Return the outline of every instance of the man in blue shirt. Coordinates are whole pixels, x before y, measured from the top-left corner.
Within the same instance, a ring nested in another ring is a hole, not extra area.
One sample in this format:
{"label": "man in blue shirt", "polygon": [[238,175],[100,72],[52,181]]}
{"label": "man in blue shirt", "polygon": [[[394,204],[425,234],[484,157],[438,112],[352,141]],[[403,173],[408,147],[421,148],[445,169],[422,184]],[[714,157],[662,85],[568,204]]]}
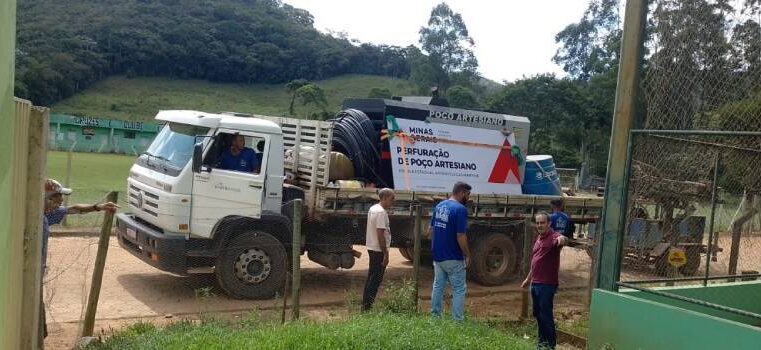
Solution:
{"label": "man in blue shirt", "polygon": [[550,227],[553,231],[557,233],[565,236],[570,239],[573,239],[573,235],[575,231],[575,226],[568,215],[563,212],[564,202],[560,199],[553,199],[550,203],[551,205],[552,213],[550,216]]}
{"label": "man in blue shirt", "polygon": [[464,204],[468,201],[471,189],[470,185],[458,181],[454,186],[451,197],[447,200],[440,202],[434,209],[429,229],[431,240],[434,265],[434,277],[431,301],[431,311],[434,317],[441,317],[444,290],[448,282],[452,287],[453,295],[451,315],[455,321],[462,321],[464,317],[464,305],[467,288],[466,277],[466,270],[470,255],[466,234],[468,213]]}
{"label": "man in blue shirt", "polygon": [[245,172],[259,174],[261,163],[254,150],[245,146],[245,136],[238,134],[233,136],[231,148],[222,152],[220,162],[218,167],[221,169]]}

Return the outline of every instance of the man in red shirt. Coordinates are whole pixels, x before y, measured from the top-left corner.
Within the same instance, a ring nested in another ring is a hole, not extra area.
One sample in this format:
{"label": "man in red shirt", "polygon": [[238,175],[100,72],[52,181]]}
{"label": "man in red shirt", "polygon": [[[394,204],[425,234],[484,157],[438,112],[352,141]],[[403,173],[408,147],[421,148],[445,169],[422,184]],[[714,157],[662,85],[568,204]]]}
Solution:
{"label": "man in red shirt", "polygon": [[533,248],[530,270],[528,275],[521,285],[525,290],[530,284],[533,307],[533,314],[537,321],[538,329],[538,349],[554,349],[556,344],[556,336],[553,312],[554,295],[558,287],[558,277],[560,261],[560,252],[562,248],[568,241],[566,237],[553,231],[550,227],[550,215],[544,211],[535,215],[535,228],[538,236]]}

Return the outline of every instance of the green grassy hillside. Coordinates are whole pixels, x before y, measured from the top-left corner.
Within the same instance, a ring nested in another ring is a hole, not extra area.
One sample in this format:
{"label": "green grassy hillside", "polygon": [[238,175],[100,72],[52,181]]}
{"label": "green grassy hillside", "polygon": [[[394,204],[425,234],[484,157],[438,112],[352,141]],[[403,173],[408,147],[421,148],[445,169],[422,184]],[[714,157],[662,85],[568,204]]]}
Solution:
{"label": "green grassy hillside", "polygon": [[[278,116],[287,115],[290,96],[284,84],[270,85],[247,85],[214,83],[197,80],[176,80],[164,78],[149,78],[141,77],[128,79],[122,76],[108,78],[79,93],[52,106],[52,112],[106,118],[150,121],[160,109],[193,109],[211,112],[231,111]],[[337,111],[343,100],[350,97],[367,97],[372,87],[385,88],[397,95],[405,95],[414,94],[415,89],[408,81],[389,77],[365,75],[347,75],[316,82],[324,89],[328,103],[328,111]],[[296,101],[295,116],[303,116],[308,111]]]}

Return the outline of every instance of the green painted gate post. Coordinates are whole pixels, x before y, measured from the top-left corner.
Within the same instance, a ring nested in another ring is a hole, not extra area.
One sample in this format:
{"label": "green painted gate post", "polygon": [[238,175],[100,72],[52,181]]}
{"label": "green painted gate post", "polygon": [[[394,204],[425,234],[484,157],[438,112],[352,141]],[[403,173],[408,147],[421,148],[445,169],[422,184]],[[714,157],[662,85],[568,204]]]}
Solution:
{"label": "green painted gate post", "polygon": [[19,227],[11,219],[11,212],[14,205],[19,205],[13,202],[14,190],[13,185],[14,173],[22,170],[12,168],[14,161],[14,139],[13,134],[15,126],[14,77],[14,60],[16,29],[16,0],[0,1],[0,122],[3,126],[0,130],[0,248],[2,252],[0,256],[0,321],[0,349],[18,349],[20,345],[20,328],[22,269],[22,233],[14,230]]}
{"label": "green painted gate post", "polygon": [[599,240],[597,266],[596,287],[607,290],[617,290],[617,283],[620,273],[620,264],[627,207],[626,200],[628,178],[627,155],[630,144],[630,131],[634,123],[644,38],[644,31],[647,13],[647,0],[627,0],[626,7],[622,44],[617,82],[616,96],[609,153],[602,223],[602,234]]}

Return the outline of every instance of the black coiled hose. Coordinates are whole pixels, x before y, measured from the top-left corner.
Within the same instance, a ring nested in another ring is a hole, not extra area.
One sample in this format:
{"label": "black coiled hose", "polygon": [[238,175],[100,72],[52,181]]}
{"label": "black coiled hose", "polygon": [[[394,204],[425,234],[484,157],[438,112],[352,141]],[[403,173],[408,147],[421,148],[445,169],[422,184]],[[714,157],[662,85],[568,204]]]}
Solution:
{"label": "black coiled hose", "polygon": [[372,122],[363,111],[353,109],[347,109],[338,113],[335,118],[330,120],[333,122],[333,134],[332,145],[333,151],[342,153],[348,157],[352,162],[356,178],[360,178],[373,183],[377,185],[386,186],[385,182],[378,174],[377,169],[379,169],[380,159],[380,138],[379,133],[374,127]]}

